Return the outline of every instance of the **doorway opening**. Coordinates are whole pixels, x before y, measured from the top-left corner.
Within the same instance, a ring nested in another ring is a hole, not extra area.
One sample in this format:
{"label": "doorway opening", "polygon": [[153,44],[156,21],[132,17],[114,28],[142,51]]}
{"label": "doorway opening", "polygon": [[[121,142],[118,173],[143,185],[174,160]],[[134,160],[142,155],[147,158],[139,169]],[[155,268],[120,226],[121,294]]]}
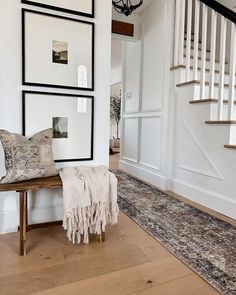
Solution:
{"label": "doorway opening", "polygon": [[121,111],[122,89],[122,53],[123,41],[118,39],[112,38],[111,55],[111,75],[110,98],[110,140],[109,144],[110,164],[110,169],[114,170],[119,168],[119,163],[120,158],[121,136]]}

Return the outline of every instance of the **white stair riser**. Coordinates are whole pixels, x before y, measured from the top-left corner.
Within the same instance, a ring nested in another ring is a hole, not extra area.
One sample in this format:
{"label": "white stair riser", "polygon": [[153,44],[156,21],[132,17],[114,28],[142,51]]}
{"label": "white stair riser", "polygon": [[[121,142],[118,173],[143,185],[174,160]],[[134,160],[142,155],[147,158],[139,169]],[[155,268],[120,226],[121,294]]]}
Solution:
{"label": "white stair riser", "polygon": [[[189,84],[191,85],[187,85],[179,87],[177,88],[185,88],[190,87],[188,88],[193,88],[193,96],[191,97],[189,97],[189,101],[195,99],[197,100],[202,99],[214,98],[218,98],[219,87],[215,87],[214,90],[214,97],[209,97],[209,86],[206,86],[205,89],[205,97],[200,97],[200,84]],[[228,99],[229,92],[229,88],[225,88],[224,91],[224,98],[227,99]],[[235,98],[236,100],[236,96],[235,94]]]}
{"label": "white stair riser", "polygon": [[[217,103],[209,103],[211,104],[210,115],[210,120],[215,120],[219,119],[217,117],[218,107]],[[222,120],[228,120],[228,111],[229,107],[228,104],[223,104],[223,115]],[[234,105],[234,114],[232,120],[236,120],[236,105]]]}
{"label": "white stair riser", "polygon": [[[203,111],[205,115],[204,117],[205,121],[209,121],[207,120],[214,121],[219,119],[217,118],[218,112],[218,107],[216,102],[211,102],[213,103],[207,102],[202,102],[204,103],[192,104],[193,108],[194,108],[199,111],[200,108],[202,113]],[[222,120],[228,120],[228,104],[223,104],[223,115]],[[234,107],[234,115],[233,120],[236,120],[236,104]]]}
{"label": "white stair riser", "polygon": [[[181,73],[180,71],[180,81],[177,83],[182,83],[186,82],[186,70],[184,69],[180,69]],[[225,84],[229,84],[230,80],[230,76],[229,74],[225,74]],[[194,80],[194,74],[193,70],[190,70],[190,76],[189,81]],[[215,83],[219,83],[219,78],[220,76],[217,72],[215,75]],[[206,81],[210,82],[210,73],[208,72],[206,72]],[[197,80],[200,80],[200,76],[201,72],[199,71],[198,70],[198,75]]]}
{"label": "white stair riser", "polygon": [[[179,97],[183,100],[184,105],[187,104],[189,109],[190,115],[192,118],[196,118],[201,121],[206,127],[205,121],[212,120],[217,120],[217,103],[205,103],[189,104],[190,101],[195,99],[199,101],[200,95],[200,84],[192,84],[179,87],[175,87]],[[216,126],[214,125],[208,125],[207,127],[211,129],[212,131],[216,131],[216,134],[220,133],[219,137],[222,142],[222,146],[225,144],[236,144],[236,125],[232,124],[220,124]],[[183,77],[186,69],[181,69],[173,71],[174,77],[174,85],[178,84]],[[228,120],[228,105],[224,103],[223,108],[223,116],[222,120]],[[224,96],[227,100],[229,93],[229,89],[225,87],[224,92]],[[203,98],[208,98],[209,86],[205,86],[205,97]],[[214,96],[213,98],[218,98],[218,88],[220,87],[215,87]],[[236,120],[236,104],[234,107],[234,120]]]}
{"label": "white stair riser", "polygon": [[[229,144],[233,144],[232,145],[236,144],[236,125],[232,124],[226,124],[208,125],[204,125],[207,126],[212,129],[212,131],[216,132],[216,136],[222,141],[222,147],[225,143]],[[212,103],[200,103],[198,104],[192,104],[190,105],[190,109],[192,116],[196,116],[197,118],[201,118],[203,122],[210,120],[215,120],[215,118],[211,118],[212,107]]]}

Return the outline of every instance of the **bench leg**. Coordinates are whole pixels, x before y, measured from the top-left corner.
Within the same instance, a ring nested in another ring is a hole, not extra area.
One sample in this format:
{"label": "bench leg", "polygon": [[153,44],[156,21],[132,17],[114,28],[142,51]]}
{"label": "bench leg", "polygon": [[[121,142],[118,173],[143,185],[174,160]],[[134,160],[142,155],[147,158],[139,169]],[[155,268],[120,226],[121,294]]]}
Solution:
{"label": "bench leg", "polygon": [[105,232],[102,232],[101,236],[103,236],[101,238],[102,242],[105,242],[106,238]]}
{"label": "bench leg", "polygon": [[19,192],[20,202],[20,256],[26,256],[26,237],[27,219],[27,192],[25,191],[21,191]]}
{"label": "bench leg", "polygon": [[101,230],[100,239],[100,243],[103,242],[105,242],[105,232],[102,231],[102,224],[101,226]]}

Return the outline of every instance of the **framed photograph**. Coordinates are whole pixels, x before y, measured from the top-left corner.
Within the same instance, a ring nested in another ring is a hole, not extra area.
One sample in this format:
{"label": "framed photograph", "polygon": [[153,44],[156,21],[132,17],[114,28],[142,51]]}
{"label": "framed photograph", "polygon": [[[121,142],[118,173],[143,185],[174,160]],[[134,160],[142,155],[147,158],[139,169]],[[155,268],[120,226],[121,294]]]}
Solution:
{"label": "framed photograph", "polygon": [[27,91],[22,91],[23,107],[23,135],[30,137],[34,134],[42,130],[49,128],[53,128],[53,143],[52,143],[54,158],[56,162],[93,160],[93,142],[94,108],[94,97],[92,96],[56,93],[49,92]]}
{"label": "framed photograph", "polygon": [[23,85],[50,87],[94,91],[94,25],[93,23],[55,15],[23,9],[22,14],[22,69]]}
{"label": "framed photograph", "polygon": [[28,4],[40,7],[59,11],[67,13],[70,13],[87,17],[89,17],[93,18],[94,16],[94,0],[21,0],[22,3],[27,4]]}

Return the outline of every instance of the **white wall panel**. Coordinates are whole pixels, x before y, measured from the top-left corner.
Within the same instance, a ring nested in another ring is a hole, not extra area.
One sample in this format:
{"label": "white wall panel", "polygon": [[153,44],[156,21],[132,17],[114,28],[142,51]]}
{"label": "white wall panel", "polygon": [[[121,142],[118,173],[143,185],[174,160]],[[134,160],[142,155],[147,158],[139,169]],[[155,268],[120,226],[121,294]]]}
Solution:
{"label": "white wall panel", "polygon": [[139,119],[137,118],[127,118],[124,120],[124,124],[123,129],[124,130],[123,137],[123,158],[124,158],[131,161],[137,162],[138,158],[138,133]]}
{"label": "white wall panel", "polygon": [[125,42],[125,53],[124,62],[126,66],[125,65],[124,82],[124,109],[125,113],[138,112],[139,110],[140,85],[140,69],[141,49],[141,45],[140,41],[135,41],[137,42]]}
{"label": "white wall panel", "polygon": [[223,177],[214,163],[211,159],[211,155],[206,151],[199,140],[192,131],[183,121],[180,125],[180,132],[179,141],[180,149],[179,147],[178,168],[180,168],[189,171],[212,177],[223,180]]}
{"label": "white wall panel", "polygon": [[154,1],[143,13],[141,17],[143,21],[143,66],[143,80],[142,103],[142,111],[149,111],[158,110],[162,108],[162,104],[164,87],[164,81],[165,77],[164,72],[165,63],[163,62],[165,59],[166,49],[164,45],[165,44],[166,26],[166,3],[162,3],[158,1]]}
{"label": "white wall panel", "polygon": [[162,135],[162,121],[161,117],[147,117],[141,119],[141,142],[140,159],[140,163],[143,165],[159,170],[160,168],[161,162],[160,164],[161,155],[162,139],[161,141]]}
{"label": "white wall panel", "polygon": [[172,50],[172,35],[174,15],[174,1],[170,0],[160,0],[156,1],[152,1],[150,5],[144,8],[140,15],[140,38],[139,42],[125,42],[123,64],[123,87],[124,91],[123,104],[123,108],[124,112],[122,120],[123,127],[121,137],[121,155],[120,168],[144,180],[164,189],[168,187],[168,179],[170,172],[170,159],[167,154],[168,153],[167,142],[169,139],[168,128],[170,128],[170,120],[168,116],[169,92],[170,65]]}

